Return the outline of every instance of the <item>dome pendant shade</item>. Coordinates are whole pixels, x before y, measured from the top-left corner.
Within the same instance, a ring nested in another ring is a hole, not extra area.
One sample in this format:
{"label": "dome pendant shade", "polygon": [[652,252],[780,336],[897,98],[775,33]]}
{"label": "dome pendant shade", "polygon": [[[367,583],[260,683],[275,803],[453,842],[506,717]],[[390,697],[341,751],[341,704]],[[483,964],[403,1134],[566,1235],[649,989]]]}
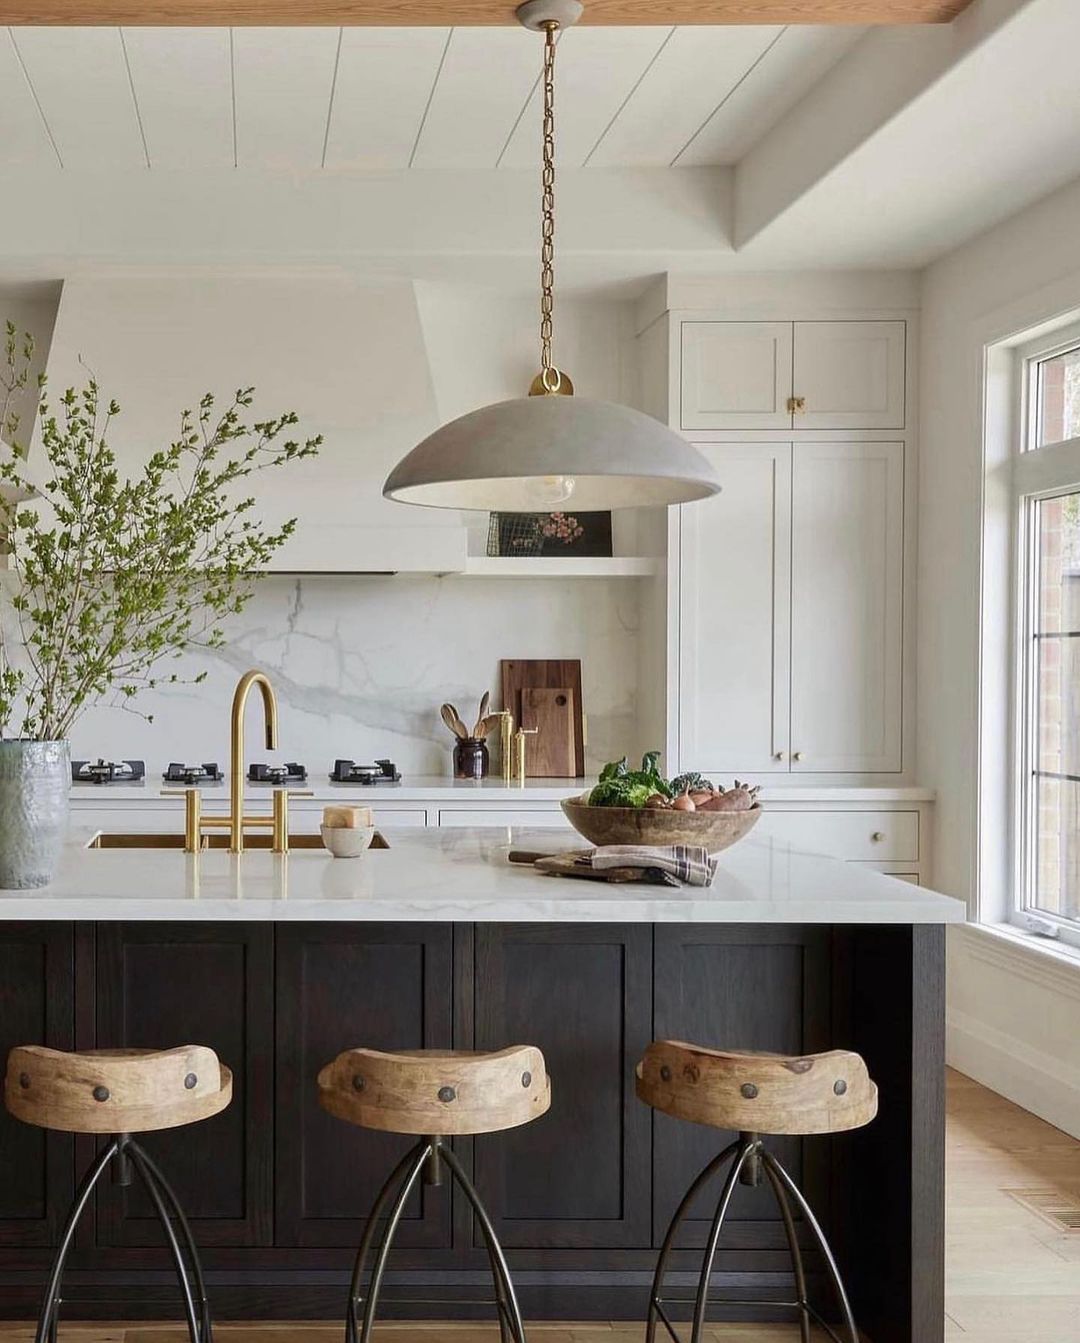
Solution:
{"label": "dome pendant shade", "polygon": [[544,512],[554,505],[580,511],[686,503],[715,494],[721,488],[707,460],[681,436],[649,416],[625,406],[567,396],[545,395],[504,401],[478,409],[445,424],[417,445],[394,469],[384,485],[383,496],[402,502],[435,507],[513,512]]}

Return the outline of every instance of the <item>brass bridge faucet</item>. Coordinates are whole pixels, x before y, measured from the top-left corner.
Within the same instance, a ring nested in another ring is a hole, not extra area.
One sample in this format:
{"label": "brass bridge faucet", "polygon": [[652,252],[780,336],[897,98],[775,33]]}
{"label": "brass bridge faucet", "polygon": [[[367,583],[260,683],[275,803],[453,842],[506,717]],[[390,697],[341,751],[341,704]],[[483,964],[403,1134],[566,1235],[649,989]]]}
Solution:
{"label": "brass bridge faucet", "polygon": [[271,851],[281,854],[288,852],[288,789],[283,787],[273,789],[271,814],[245,815],[244,760],[244,719],[248,698],[253,687],[258,686],[263,702],[267,750],[278,749],[278,713],[276,697],[266,673],[251,669],[240,680],[234,693],[231,715],[230,813],[224,816],[202,816],[200,789],[185,789],[185,847],[189,853],[199,851],[203,829],[228,829],[230,837],[230,851],[238,855],[245,850],[245,830],[249,828],[269,828],[272,833]]}

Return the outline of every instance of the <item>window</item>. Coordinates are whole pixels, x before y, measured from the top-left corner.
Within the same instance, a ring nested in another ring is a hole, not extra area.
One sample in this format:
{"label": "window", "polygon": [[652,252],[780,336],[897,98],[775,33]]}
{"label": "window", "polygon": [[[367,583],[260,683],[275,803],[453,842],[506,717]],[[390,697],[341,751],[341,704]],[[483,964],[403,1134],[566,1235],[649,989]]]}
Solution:
{"label": "window", "polygon": [[1080,943],[1080,332],[1074,332],[1072,342],[1024,349],[1021,354],[1024,435],[1013,476],[1019,535],[1018,627],[1018,689],[1020,778],[1018,784],[1016,920],[1031,927],[1033,916],[1054,927],[1061,939]]}

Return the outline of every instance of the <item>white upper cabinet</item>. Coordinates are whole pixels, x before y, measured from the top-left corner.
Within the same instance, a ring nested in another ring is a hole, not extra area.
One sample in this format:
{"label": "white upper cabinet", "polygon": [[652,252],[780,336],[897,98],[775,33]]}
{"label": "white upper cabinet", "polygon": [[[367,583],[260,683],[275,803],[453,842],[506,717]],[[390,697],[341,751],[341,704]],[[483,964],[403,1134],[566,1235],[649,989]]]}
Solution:
{"label": "white upper cabinet", "polygon": [[795,447],[792,478],[791,717],[792,770],[800,772],[887,772],[901,769],[903,570],[904,444],[889,443],[800,443]]}
{"label": "white upper cabinet", "polygon": [[787,771],[788,742],[791,477],[791,445],[702,445],[701,450],[714,466],[723,488],[718,496],[682,508],[679,631],[679,757],[683,767],[714,773]]}
{"label": "white upper cabinet", "polygon": [[811,429],[842,430],[901,429],[905,424],[906,322],[885,320],[859,321],[742,322],[683,320],[681,326],[680,426],[685,430]]}
{"label": "white upper cabinet", "polygon": [[899,429],[904,427],[905,346],[906,324],[902,321],[825,321],[795,323],[792,395],[794,399],[794,427],[810,429]]}
{"label": "white upper cabinet", "polygon": [[791,393],[793,324],[786,322],[685,321],[681,325],[681,426],[685,429],[753,429],[788,428],[792,420],[787,401]]}
{"label": "white upper cabinet", "polygon": [[729,777],[735,773],[872,774],[901,770],[902,687],[904,447],[903,443],[699,444],[724,486],[719,496],[681,508],[678,628],[678,756],[681,767]]}

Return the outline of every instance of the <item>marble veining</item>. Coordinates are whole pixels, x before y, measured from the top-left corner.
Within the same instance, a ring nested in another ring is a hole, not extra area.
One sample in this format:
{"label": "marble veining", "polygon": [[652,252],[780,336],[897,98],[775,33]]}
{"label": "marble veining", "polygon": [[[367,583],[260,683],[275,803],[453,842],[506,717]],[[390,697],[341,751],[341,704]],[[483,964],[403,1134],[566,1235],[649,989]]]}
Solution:
{"label": "marble veining", "polygon": [[72,835],[55,883],[37,893],[0,893],[0,919],[139,920],[404,921],[645,922],[918,924],[964,922],[966,908],[960,901],[833,858],[807,853],[783,841],[750,838],[722,853],[713,887],[683,891],[643,885],[610,885],[546,876],[506,861],[510,847],[553,853],[574,846],[567,836],[544,829],[431,829],[386,831],[391,848],[351,860],[335,860],[322,851],[296,851],[282,858],[263,851],[234,856],[220,850],[194,855],[162,850],[96,850],[85,847],[93,832]]}
{"label": "marble veining", "polygon": [[[448,699],[468,718],[486,688],[498,704],[500,658],[581,657],[583,669],[583,699],[588,718],[587,770],[594,772],[611,757],[646,748],[636,739],[638,605],[633,583],[614,580],[503,579],[384,576],[322,576],[300,580],[277,576],[264,579],[247,609],[230,623],[224,648],[196,652],[174,665],[185,684],[163,687],[138,699],[139,714],[120,707],[91,709],[76,726],[71,747],[75,758],[145,758],[151,775],[170,761],[226,760],[228,743],[228,708],[237,677],[253,665],[270,673],[281,709],[281,750],[275,758],[252,744],[252,759],[300,759],[314,775],[324,775],[337,755],[363,760],[392,756],[404,775],[449,775],[451,738],[439,720],[438,705]],[[207,678],[198,686],[189,683],[203,671]]]}

